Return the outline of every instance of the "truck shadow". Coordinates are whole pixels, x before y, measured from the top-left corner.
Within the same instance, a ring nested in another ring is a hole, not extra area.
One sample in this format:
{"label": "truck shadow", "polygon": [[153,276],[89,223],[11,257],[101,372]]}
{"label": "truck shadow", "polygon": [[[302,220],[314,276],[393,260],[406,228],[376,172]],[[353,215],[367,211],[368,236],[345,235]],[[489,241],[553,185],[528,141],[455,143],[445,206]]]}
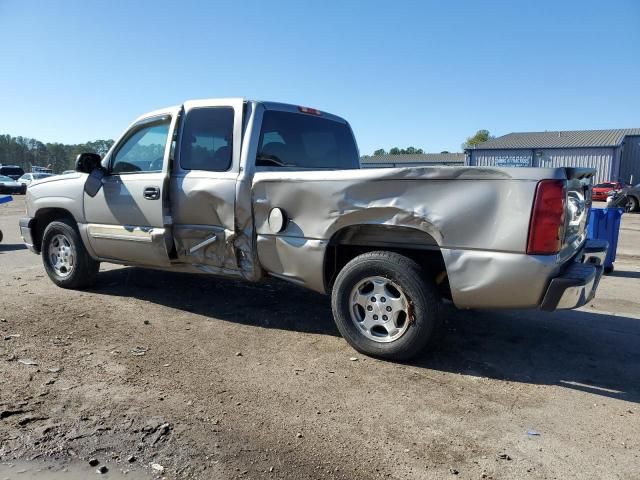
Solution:
{"label": "truck shadow", "polygon": [[[560,386],[602,396],[640,403],[640,319],[581,311],[561,311],[549,313],[537,311],[497,312],[459,311],[451,308],[448,313],[448,334],[437,350],[409,364],[415,368],[422,368],[507,381]],[[227,280],[203,275],[190,275],[130,268],[121,268],[102,272],[94,291],[98,294],[136,298],[205,316],[215,321],[228,321],[246,325],[336,336],[340,335],[333,322],[328,297],[276,280],[258,284]]]}
{"label": "truck shadow", "polygon": [[94,293],[135,298],[204,316],[216,321],[220,320],[261,327],[337,336],[339,333],[332,319],[329,301],[329,297],[274,279],[261,283],[254,283],[217,278],[209,275],[185,274],[128,267],[100,272]]}
{"label": "truck shadow", "polygon": [[0,243],[0,253],[1,253],[20,250],[25,250],[27,247],[23,244],[4,244]]}
{"label": "truck shadow", "polygon": [[416,361],[414,365],[431,369],[502,380],[536,384],[555,385],[598,395],[640,403],[640,319],[582,311],[559,311],[551,313],[536,311],[461,311],[452,309],[449,319],[448,333],[441,347],[430,355]]}
{"label": "truck shadow", "polygon": [[608,274],[607,275],[611,277],[628,278],[640,278],[640,272],[636,271],[635,271],[614,270],[614,271]]}

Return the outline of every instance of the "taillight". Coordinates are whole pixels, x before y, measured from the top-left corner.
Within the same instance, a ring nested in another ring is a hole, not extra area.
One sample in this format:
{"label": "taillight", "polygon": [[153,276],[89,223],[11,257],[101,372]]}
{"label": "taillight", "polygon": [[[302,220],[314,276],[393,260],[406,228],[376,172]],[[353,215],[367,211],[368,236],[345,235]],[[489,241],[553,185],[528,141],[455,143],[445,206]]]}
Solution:
{"label": "taillight", "polygon": [[527,254],[545,255],[558,253],[561,249],[565,219],[565,201],[566,193],[564,181],[552,180],[543,180],[538,183],[529,228],[529,234],[527,248]]}

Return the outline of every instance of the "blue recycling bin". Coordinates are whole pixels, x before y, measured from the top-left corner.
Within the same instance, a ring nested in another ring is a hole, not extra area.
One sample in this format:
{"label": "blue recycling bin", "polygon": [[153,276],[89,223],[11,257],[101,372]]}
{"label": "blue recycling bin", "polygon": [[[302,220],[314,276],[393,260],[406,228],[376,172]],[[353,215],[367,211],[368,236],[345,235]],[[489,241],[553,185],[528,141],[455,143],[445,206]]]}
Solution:
{"label": "blue recycling bin", "polygon": [[588,239],[593,239],[606,240],[609,244],[608,250],[604,265],[604,269],[606,273],[612,272],[614,268],[613,264],[615,260],[617,248],[619,232],[622,215],[624,212],[624,208],[592,208],[588,225],[587,233]]}

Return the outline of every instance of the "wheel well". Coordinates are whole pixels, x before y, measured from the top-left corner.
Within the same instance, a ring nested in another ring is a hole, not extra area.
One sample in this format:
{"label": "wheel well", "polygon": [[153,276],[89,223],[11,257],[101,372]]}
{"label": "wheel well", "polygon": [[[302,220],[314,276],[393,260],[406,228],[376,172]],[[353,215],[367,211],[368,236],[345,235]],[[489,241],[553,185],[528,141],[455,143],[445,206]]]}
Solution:
{"label": "wheel well", "polygon": [[334,234],[327,247],[325,255],[324,266],[325,292],[330,292],[337,276],[341,269],[351,260],[357,256],[370,251],[391,251],[405,256],[417,262],[434,282],[443,298],[451,299],[451,293],[444,260],[438,242],[430,235],[417,229],[405,227],[393,227],[382,225],[360,225],[345,228]]}
{"label": "wheel well", "polygon": [[43,235],[47,225],[54,221],[66,218],[75,222],[75,220],[69,211],[61,208],[48,208],[44,209],[38,210],[32,224],[32,237],[34,244],[34,249],[40,253]]}

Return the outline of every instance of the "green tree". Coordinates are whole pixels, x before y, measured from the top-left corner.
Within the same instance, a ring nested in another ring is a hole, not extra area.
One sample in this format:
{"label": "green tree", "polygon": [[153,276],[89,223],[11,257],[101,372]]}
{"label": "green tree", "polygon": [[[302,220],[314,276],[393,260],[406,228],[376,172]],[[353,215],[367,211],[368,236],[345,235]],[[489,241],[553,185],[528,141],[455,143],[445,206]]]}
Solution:
{"label": "green tree", "polygon": [[44,143],[34,139],[19,136],[0,135],[0,164],[16,164],[28,172],[32,166],[49,166],[55,173],[74,168],[75,159],[78,154],[84,152],[92,152],[104,155],[113,144],[113,140],[97,140],[80,144]]}
{"label": "green tree", "polygon": [[[390,155],[416,154],[424,154],[424,150],[422,148],[418,148],[411,146],[406,148],[393,147],[387,152],[383,149],[379,149],[374,151],[373,156]],[[370,156],[366,155],[362,157],[365,158]]]}
{"label": "green tree", "polygon": [[410,146],[410,147],[401,150],[401,154],[422,154],[424,153],[422,149],[413,147],[414,146]]}
{"label": "green tree", "polygon": [[475,146],[495,137],[491,135],[489,131],[485,129],[481,129],[476,132],[473,136],[467,138],[465,142],[462,145],[462,149],[472,148]]}

